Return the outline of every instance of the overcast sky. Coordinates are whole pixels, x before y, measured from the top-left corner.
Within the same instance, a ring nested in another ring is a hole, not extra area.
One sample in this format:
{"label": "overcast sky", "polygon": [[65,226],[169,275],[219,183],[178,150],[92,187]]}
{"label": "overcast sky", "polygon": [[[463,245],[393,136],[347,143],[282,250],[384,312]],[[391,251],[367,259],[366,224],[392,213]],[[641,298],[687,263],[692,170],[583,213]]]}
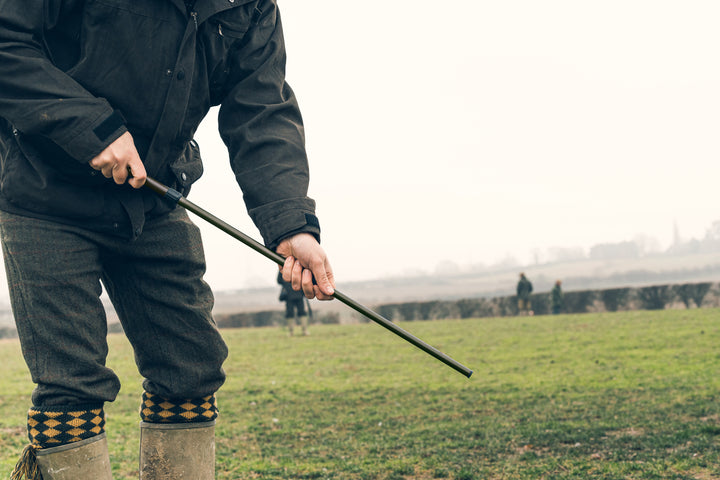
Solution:
{"label": "overcast sky", "polygon": [[[368,0],[361,2],[330,0],[280,1],[288,52],[288,80],[298,96],[304,116],[311,169],[310,194],[318,203],[324,245],[331,258],[339,286],[344,282],[419,271],[433,272],[440,263],[450,261],[462,266],[495,263],[510,256],[525,264],[551,247],[587,248],[598,243],[627,241],[643,235],[655,238],[662,249],[670,245],[675,224],[684,238],[701,237],[713,221],[720,219],[718,188],[720,173],[720,64],[718,60],[720,3],[713,1],[484,1]],[[254,237],[260,236],[247,218],[211,113],[198,135],[207,171],[189,198]],[[274,269],[267,260],[208,226],[203,226],[208,256],[208,281],[218,290],[274,284]]]}
{"label": "overcast sky", "polygon": [[[701,237],[713,221],[720,219],[720,61],[720,1],[605,0],[601,1],[467,0],[448,2],[420,0],[280,0],[288,53],[287,77],[299,99],[305,122],[311,170],[310,196],[317,200],[325,250],[329,253],[338,284],[417,271],[432,273],[440,263],[492,264],[512,256],[524,264],[551,247],[584,248],[600,243],[632,240],[641,234],[655,238],[663,249],[671,243],[674,224],[685,238]],[[211,113],[197,135],[207,169],[189,199],[259,240],[259,234],[249,220],[216,129],[216,111]],[[197,218],[204,233],[208,263],[207,281],[217,290],[275,285],[275,265]]]}

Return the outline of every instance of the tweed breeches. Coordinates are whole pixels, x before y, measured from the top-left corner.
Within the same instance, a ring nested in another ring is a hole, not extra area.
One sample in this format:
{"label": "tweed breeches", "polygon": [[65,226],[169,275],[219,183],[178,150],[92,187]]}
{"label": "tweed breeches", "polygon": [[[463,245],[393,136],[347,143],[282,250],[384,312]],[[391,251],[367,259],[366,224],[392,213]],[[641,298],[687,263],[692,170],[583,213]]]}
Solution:
{"label": "tweed breeches", "polygon": [[114,400],[120,388],[118,376],[105,364],[108,353],[106,312],[100,297],[104,286],[134,351],[135,362],[144,380],[143,386],[146,392],[166,398],[197,398],[213,394],[224,383],[225,375],[221,365],[227,356],[227,348],[212,318],[213,294],[204,280],[205,260],[199,229],[191,222],[184,210],[178,208],[169,214],[146,222],[143,233],[134,241],[57,223],[0,212],[0,233],[12,306],[24,357],[36,386],[32,400],[35,406],[95,404]]}

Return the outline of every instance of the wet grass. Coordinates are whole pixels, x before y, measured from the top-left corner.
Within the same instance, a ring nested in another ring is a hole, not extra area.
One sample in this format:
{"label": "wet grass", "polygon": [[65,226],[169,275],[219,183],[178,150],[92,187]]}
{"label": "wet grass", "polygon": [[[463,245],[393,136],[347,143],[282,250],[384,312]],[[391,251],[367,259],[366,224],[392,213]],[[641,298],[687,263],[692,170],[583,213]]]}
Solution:
{"label": "wet grass", "polygon": [[[313,327],[312,336],[288,338],[279,328],[223,330],[232,354],[226,364],[228,382],[218,394],[221,411],[217,429],[217,479],[460,479],[720,479],[720,310],[705,309],[402,323],[403,327],[476,371],[469,380],[374,324]],[[137,478],[138,409],[141,390],[130,347],[121,335],[112,335],[110,365],[123,378],[123,388],[116,402],[106,407],[108,435],[116,480]],[[0,475],[5,479],[25,441],[24,422],[31,388],[16,342],[0,342],[0,359],[5,373],[0,398]]]}

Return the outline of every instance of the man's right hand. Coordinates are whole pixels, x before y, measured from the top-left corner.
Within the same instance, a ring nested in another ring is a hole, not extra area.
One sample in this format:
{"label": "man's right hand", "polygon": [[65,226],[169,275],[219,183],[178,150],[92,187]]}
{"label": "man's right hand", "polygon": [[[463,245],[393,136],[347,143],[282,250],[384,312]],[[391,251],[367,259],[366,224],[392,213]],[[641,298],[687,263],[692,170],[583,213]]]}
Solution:
{"label": "man's right hand", "polygon": [[144,166],[135,147],[133,139],[129,132],[125,132],[98,155],[92,159],[89,163],[92,168],[102,172],[103,176],[114,179],[115,183],[122,184],[127,180],[132,187],[137,189],[143,186],[146,180],[146,171]]}
{"label": "man's right hand", "polygon": [[[283,279],[291,284],[293,289],[297,291],[302,289],[307,299],[316,298],[320,300],[333,300],[335,282],[331,266],[324,251],[315,238],[307,233],[301,233],[282,240],[275,251],[287,259],[281,269]],[[313,282],[313,276],[317,279],[317,286]]]}

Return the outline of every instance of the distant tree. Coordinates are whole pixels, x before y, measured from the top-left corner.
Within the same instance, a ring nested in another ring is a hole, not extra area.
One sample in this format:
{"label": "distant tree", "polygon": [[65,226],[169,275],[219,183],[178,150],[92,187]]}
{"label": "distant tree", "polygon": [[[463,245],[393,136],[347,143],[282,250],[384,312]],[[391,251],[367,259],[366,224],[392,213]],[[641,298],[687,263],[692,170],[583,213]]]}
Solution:
{"label": "distant tree", "polygon": [[510,269],[517,268],[520,264],[516,258],[510,255],[508,255],[495,264],[492,265],[491,268],[502,269]]}
{"label": "distant tree", "polygon": [[491,303],[495,306],[495,310],[498,316],[513,316],[517,315],[518,311],[516,297],[514,296],[509,296],[505,297],[497,297],[492,299]]}
{"label": "distant tree", "polygon": [[640,255],[643,256],[661,251],[661,246],[659,241],[655,238],[651,236],[644,234],[639,234],[634,237],[633,242],[637,245]]}
{"label": "distant tree", "polygon": [[434,314],[436,318],[441,318],[445,319],[454,318],[459,318],[460,316],[459,310],[455,301],[448,301],[446,302],[441,302],[436,306],[436,310]]}
{"label": "distant tree", "polygon": [[396,315],[397,310],[397,306],[394,304],[384,304],[386,305],[381,305],[376,308],[377,313],[382,316],[388,320],[393,321]]}
{"label": "distant tree", "polygon": [[712,286],[712,283],[708,282],[703,283],[695,284],[695,290],[692,297],[697,307],[701,307],[704,299],[707,294]]}
{"label": "distant tree", "polygon": [[703,252],[716,252],[720,250],[720,221],[715,221],[707,230],[704,238],[701,243],[701,248]]}
{"label": "distant tree", "polygon": [[585,259],[586,257],[585,251],[580,247],[569,248],[557,247],[552,247],[548,249],[548,256],[550,262],[567,262]]}
{"label": "distant tree", "polygon": [[692,296],[693,284],[683,284],[681,285],[676,285],[674,288],[677,296],[685,305],[687,309],[691,309]]}
{"label": "distant tree", "polygon": [[284,312],[276,311],[259,311],[257,312],[245,312],[227,315],[220,315],[216,316],[216,322],[219,328],[237,328],[270,326],[279,323],[282,319]]}
{"label": "distant tree", "polygon": [[600,244],[595,245],[590,249],[589,258],[597,260],[606,260],[620,258],[637,258],[641,256],[641,249],[638,243],[626,241],[627,242]]}
{"label": "distant tree", "polygon": [[458,309],[460,313],[460,317],[464,319],[484,316],[488,316],[487,315],[488,308],[485,308],[484,305],[485,301],[482,299],[461,299],[456,302]]}
{"label": "distant tree", "polygon": [[0,327],[0,338],[4,339],[5,338],[17,338],[18,336],[17,331],[15,328],[9,327]]}
{"label": "distant tree", "polygon": [[328,312],[321,315],[319,315],[317,320],[322,324],[340,324],[340,314],[337,312]]}
{"label": "distant tree", "polygon": [[418,304],[418,316],[420,320],[428,320],[432,319],[433,312],[437,311],[437,307],[440,302],[438,301],[431,301],[427,302],[423,302]]}
{"label": "distant tree", "polygon": [[680,298],[688,309],[691,308],[691,302],[694,302],[697,307],[701,306],[704,298],[710,289],[712,284],[708,282],[704,283],[675,285],[675,294]]}
{"label": "distant tree", "polygon": [[419,317],[418,312],[418,302],[406,302],[406,303],[397,304],[397,308],[403,320],[410,321],[416,320]]}
{"label": "distant tree", "polygon": [[586,290],[582,291],[573,291],[564,293],[565,307],[565,311],[569,313],[584,313],[588,311],[588,309],[593,303],[596,297],[596,292],[591,290]]}
{"label": "distant tree", "polygon": [[672,254],[694,254],[701,253],[703,248],[702,244],[699,240],[695,239],[690,239],[689,241],[677,244],[672,246],[668,251]]}
{"label": "distant tree", "polygon": [[550,313],[550,305],[549,298],[547,293],[538,293],[530,295],[531,308],[535,315],[545,315]]}
{"label": "distant tree", "polygon": [[649,310],[660,310],[665,308],[667,304],[673,300],[674,296],[673,289],[667,285],[663,285],[659,286],[650,286],[637,289],[637,296],[642,308]]}
{"label": "distant tree", "polygon": [[720,240],[720,220],[713,222],[710,227],[706,231],[705,240]]}
{"label": "distant tree", "polygon": [[[369,323],[373,320],[371,320],[366,316],[360,313],[356,312],[353,311],[351,314],[351,318],[355,319],[357,322],[362,324],[365,323]],[[392,319],[386,316],[383,317],[391,321]]]}
{"label": "distant tree", "polygon": [[478,318],[483,317],[491,317],[496,315],[496,313],[492,303],[486,299],[482,298],[475,298],[475,310],[473,316]]}
{"label": "distant tree", "polygon": [[613,289],[608,289],[600,291],[600,297],[607,311],[616,312],[620,306],[626,304],[630,292],[630,288],[615,288]]}

